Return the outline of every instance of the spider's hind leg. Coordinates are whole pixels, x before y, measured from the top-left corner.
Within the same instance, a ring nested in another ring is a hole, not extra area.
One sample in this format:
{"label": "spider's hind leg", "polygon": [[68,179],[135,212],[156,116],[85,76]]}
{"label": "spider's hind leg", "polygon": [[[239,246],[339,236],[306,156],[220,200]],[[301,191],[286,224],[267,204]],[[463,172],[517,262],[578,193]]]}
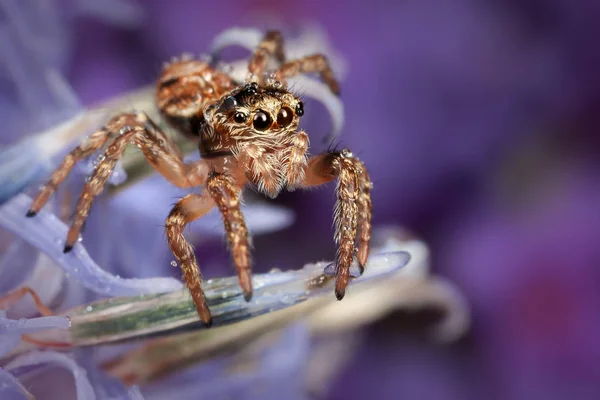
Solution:
{"label": "spider's hind leg", "polygon": [[282,64],[285,60],[283,36],[277,31],[270,31],[265,34],[263,39],[259,44],[250,59],[248,66],[249,71],[261,84],[263,81],[265,72],[270,58],[274,57],[278,63]]}
{"label": "spider's hind leg", "polygon": [[340,95],[340,87],[338,82],[326,56],[322,54],[313,54],[298,59],[287,61],[278,68],[275,74],[275,79],[285,84],[286,83],[286,79],[300,74],[314,73],[318,73],[320,77],[335,95]]}

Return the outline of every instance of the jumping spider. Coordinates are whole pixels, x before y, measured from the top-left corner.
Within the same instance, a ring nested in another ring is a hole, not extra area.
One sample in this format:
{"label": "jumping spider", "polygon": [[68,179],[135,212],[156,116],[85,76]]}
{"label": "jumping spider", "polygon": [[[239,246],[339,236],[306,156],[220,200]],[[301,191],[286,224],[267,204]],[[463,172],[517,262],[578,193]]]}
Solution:
{"label": "jumping spider", "polygon": [[[338,247],[335,261],[335,295],[341,301],[350,277],[350,269],[355,253],[362,273],[368,257],[371,228],[371,181],[362,163],[349,150],[333,151],[308,157],[309,138],[306,133],[298,130],[299,119],[304,113],[303,102],[286,88],[286,78],[303,73],[317,73],[336,95],[339,91],[338,84],[326,58],[319,54],[288,61],[284,59],[282,36],[279,32],[268,32],[250,58],[249,67],[251,83],[243,84],[236,82],[224,72],[214,68],[204,61],[185,59],[176,60],[165,66],[158,80],[155,100],[163,118],[181,133],[199,139],[200,160],[185,165],[179,149],[159,127],[143,113],[124,113],[116,116],[67,155],[34,200],[27,216],[35,216],[71,171],[75,163],[99,150],[111,140],[79,198],[74,219],[67,235],[64,253],[69,252],[77,240],[94,198],[100,193],[127,145],[133,144],[141,150],[151,165],[171,183],[182,188],[201,186],[205,189],[201,194],[188,194],[176,203],[166,219],[166,234],[171,251],[177,259],[201,320],[209,326],[211,317],[201,285],[201,275],[192,247],[182,235],[186,225],[203,216],[216,205],[221,212],[228,241],[245,299],[249,301],[252,296],[252,287],[249,236],[240,207],[240,196],[245,185],[249,183],[273,199],[284,189],[307,188],[324,184],[337,178],[335,217],[335,241]],[[275,61],[278,66],[274,71],[267,71],[268,61]],[[266,79],[267,73],[274,74],[275,82]]]}

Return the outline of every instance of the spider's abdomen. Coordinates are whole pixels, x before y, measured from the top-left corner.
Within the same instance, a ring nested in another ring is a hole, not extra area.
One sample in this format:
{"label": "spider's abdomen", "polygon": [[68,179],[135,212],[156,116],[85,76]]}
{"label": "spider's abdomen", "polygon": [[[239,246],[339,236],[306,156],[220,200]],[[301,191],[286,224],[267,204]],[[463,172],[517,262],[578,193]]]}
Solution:
{"label": "spider's abdomen", "polygon": [[157,82],[156,97],[156,103],[165,120],[184,133],[194,136],[198,136],[198,129],[202,121],[202,110],[206,104],[217,101],[221,97],[235,88],[235,83],[228,75],[212,67],[207,62],[196,60],[180,60],[168,64],[163,70]]}

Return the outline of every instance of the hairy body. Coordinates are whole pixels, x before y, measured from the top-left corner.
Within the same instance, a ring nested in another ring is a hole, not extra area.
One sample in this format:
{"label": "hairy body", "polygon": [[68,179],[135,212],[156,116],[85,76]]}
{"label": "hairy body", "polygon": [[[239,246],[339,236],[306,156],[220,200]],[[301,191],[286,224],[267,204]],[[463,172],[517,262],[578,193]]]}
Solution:
{"label": "hairy body", "polygon": [[[350,278],[350,267],[355,256],[362,270],[368,258],[371,227],[371,181],[363,164],[347,149],[309,157],[309,136],[297,128],[304,109],[301,100],[286,88],[286,78],[302,73],[318,73],[334,93],[339,94],[339,86],[325,57],[319,54],[289,61],[284,60],[283,41],[279,32],[268,32],[249,61],[250,83],[240,83],[203,61],[188,59],[177,60],[165,66],[157,82],[156,103],[164,119],[184,135],[198,139],[201,159],[188,165],[184,163],[179,149],[159,127],[143,113],[124,113],[116,116],[67,155],[34,200],[27,216],[33,218],[67,176],[77,161],[94,153],[111,141],[79,199],[74,220],[68,233],[64,251],[69,252],[78,238],[94,198],[100,193],[127,145],[133,144],[141,150],[150,164],[170,182],[179,187],[203,187],[201,194],[189,194],[178,201],[166,218],[166,233],[170,248],[177,260],[201,320],[208,325],[212,322],[202,287],[202,278],[193,249],[183,235],[185,226],[204,215],[216,206],[222,215],[228,242],[244,296],[249,301],[252,296],[251,264],[249,236],[240,207],[241,192],[248,183],[260,192],[274,199],[282,190],[318,186],[337,179],[337,196],[334,214],[336,253],[336,297],[341,300]],[[267,71],[266,67],[271,57],[280,64],[275,71]],[[275,81],[267,82],[267,73],[274,74]]]}

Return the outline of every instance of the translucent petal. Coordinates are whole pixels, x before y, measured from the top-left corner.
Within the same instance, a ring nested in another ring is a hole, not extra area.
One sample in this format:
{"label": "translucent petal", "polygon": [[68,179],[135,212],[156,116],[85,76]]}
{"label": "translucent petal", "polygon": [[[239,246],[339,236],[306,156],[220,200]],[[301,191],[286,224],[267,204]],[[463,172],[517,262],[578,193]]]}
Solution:
{"label": "translucent petal", "polygon": [[3,368],[0,368],[0,398],[4,400],[21,400],[24,398],[28,400],[35,400],[35,397],[9,372]]}
{"label": "translucent petal", "polygon": [[24,218],[32,200],[27,196],[22,194],[17,196],[0,208],[0,226],[19,236],[48,255],[71,276],[81,281],[86,288],[105,295],[120,296],[147,293],[158,293],[181,288],[183,284],[175,278],[124,279],[110,274],[101,268],[90,258],[85,249],[80,243],[76,244],[71,253],[64,254],[60,245],[66,236],[67,228],[57,217],[50,213],[42,211],[34,218]]}
{"label": "translucent petal", "polygon": [[[65,339],[76,345],[86,345],[104,343],[136,338],[147,335],[167,334],[171,332],[205,328],[203,324],[199,322],[196,310],[187,290],[179,290],[174,292],[133,297],[114,298],[93,303],[65,312],[71,320],[70,339]],[[299,270],[253,275],[254,292],[253,299],[249,302],[245,302],[236,276],[206,281],[204,287],[213,318],[213,326],[227,325],[302,303],[309,299],[326,294],[333,297],[333,280],[322,272],[328,261],[314,264],[310,264]],[[364,275],[351,281],[349,285],[366,285],[371,280],[382,279],[406,265],[410,259],[409,254],[404,252],[373,254],[370,258]]]}
{"label": "translucent petal", "polygon": [[77,365],[77,363],[71,358],[68,355],[52,351],[34,351],[19,356],[6,365],[5,369],[9,371],[14,371],[22,367],[35,366],[42,364],[54,364],[69,370],[74,376],[77,395],[77,400],[95,400],[96,396],[84,369]]}

